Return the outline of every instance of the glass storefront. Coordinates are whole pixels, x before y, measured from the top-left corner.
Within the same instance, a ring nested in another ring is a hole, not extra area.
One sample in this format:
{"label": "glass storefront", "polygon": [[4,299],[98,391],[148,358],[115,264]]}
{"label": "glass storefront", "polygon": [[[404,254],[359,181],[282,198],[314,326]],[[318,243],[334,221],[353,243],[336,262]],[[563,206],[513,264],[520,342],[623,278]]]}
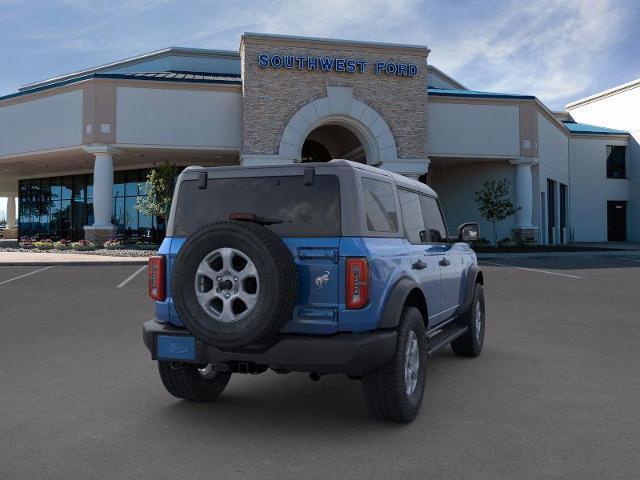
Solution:
{"label": "glass storefront", "polygon": [[[43,238],[76,240],[84,237],[83,226],[93,224],[93,174],[35,179],[19,180],[19,236],[38,236]],[[135,207],[138,197],[145,196],[147,169],[119,171],[114,173],[113,199],[113,223],[117,228],[117,238],[129,242],[145,241],[156,243],[164,236],[164,224],[158,224],[157,219],[140,213]]]}

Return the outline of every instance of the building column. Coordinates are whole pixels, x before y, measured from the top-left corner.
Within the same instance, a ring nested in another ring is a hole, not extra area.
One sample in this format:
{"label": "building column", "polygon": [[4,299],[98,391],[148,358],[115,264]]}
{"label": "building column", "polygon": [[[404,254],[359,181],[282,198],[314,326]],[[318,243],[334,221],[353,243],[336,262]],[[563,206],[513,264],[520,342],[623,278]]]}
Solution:
{"label": "building column", "polygon": [[6,223],[6,229],[2,231],[2,238],[6,240],[16,240],[18,237],[18,231],[16,223],[16,195],[8,195],[7,198]]}
{"label": "building column", "polygon": [[113,157],[115,150],[108,145],[86,146],[85,151],[95,156],[94,164],[93,183],[93,199],[94,221],[93,225],[88,225],[84,227],[85,233],[85,239],[99,245],[103,245],[104,242],[114,237],[117,228],[112,224],[113,208]]}
{"label": "building column", "polygon": [[516,225],[513,229],[513,236],[518,240],[536,240],[538,227],[533,225],[532,221],[533,213],[533,182],[532,167],[538,163],[537,157],[522,157],[518,159],[510,160],[510,163],[516,167],[515,195],[516,201],[516,208],[519,208],[516,213]]}
{"label": "building column", "polygon": [[16,201],[15,203],[16,197],[14,196],[7,196],[7,216],[6,220],[7,224],[7,229],[12,229],[17,228],[16,221]]}

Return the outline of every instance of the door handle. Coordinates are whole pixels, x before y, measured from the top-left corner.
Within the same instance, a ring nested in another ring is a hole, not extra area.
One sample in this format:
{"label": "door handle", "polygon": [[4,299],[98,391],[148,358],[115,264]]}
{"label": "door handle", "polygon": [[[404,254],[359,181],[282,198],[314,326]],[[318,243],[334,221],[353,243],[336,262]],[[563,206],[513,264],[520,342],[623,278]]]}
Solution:
{"label": "door handle", "polygon": [[419,260],[412,264],[412,269],[419,270],[421,270],[427,267],[427,264],[421,260]]}
{"label": "door handle", "polygon": [[439,265],[442,266],[448,266],[452,263],[446,258],[443,258],[439,261]]}

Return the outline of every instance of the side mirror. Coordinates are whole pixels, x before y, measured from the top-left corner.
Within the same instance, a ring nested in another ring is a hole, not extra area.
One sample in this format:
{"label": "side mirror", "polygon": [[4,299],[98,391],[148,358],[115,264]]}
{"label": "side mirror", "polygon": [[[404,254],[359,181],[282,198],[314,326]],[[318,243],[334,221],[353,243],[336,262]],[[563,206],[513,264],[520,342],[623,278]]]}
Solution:
{"label": "side mirror", "polygon": [[458,241],[463,242],[473,242],[478,240],[480,236],[480,231],[478,223],[463,223],[458,229]]}

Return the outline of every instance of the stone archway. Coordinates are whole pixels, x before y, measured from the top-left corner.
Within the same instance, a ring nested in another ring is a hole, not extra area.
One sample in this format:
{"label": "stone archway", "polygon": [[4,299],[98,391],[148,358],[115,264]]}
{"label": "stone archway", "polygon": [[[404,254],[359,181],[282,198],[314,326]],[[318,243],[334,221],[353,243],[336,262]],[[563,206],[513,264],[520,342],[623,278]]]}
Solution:
{"label": "stone archway", "polygon": [[327,86],[327,96],[310,102],[305,105],[292,116],[282,134],[279,149],[279,159],[300,162],[305,139],[320,127],[333,125],[344,127],[357,137],[365,153],[366,163],[376,165],[397,159],[397,152],[395,140],[387,123],[376,111],[361,101],[353,97],[352,88]]}

